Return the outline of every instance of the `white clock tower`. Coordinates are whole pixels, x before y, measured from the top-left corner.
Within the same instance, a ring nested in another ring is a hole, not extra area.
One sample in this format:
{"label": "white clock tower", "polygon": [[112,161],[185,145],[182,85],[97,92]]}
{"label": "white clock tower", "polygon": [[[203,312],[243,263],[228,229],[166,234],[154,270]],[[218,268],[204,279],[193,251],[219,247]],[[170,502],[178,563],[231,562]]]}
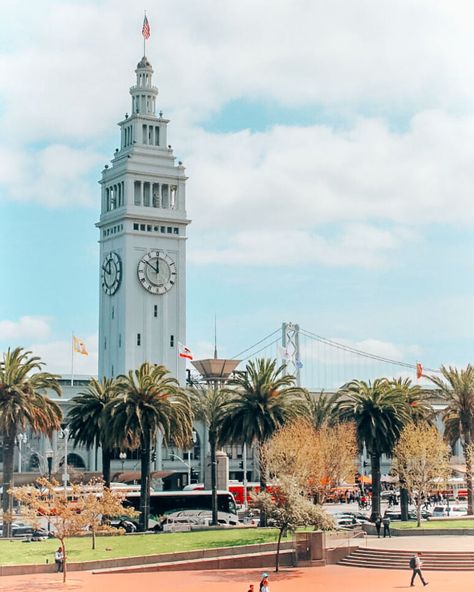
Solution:
{"label": "white clock tower", "polygon": [[176,167],[172,149],[167,143],[167,120],[160,114],[156,115],[157,88],[152,85],[153,68],[144,56],[136,67],[136,84],[129,90],[132,98],[131,114],[118,124],[121,130],[120,149],[116,150],[111,166],[103,169],[101,182],[102,192],[100,220],[97,224],[100,234],[99,378],[116,376],[137,368],[144,361],[162,364],[184,385],[185,361],[178,356],[178,342],[185,343],[186,325],[185,281],[186,277],[186,227],[191,221],[187,219],[185,205],[185,170],[180,162]]}

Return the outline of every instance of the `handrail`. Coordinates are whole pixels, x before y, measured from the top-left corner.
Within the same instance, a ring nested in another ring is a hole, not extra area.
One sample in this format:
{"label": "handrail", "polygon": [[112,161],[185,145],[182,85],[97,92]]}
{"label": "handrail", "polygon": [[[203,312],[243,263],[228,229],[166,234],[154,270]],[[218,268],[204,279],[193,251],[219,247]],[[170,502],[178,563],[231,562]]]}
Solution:
{"label": "handrail", "polygon": [[335,544],[329,548],[335,549],[347,545],[348,549],[350,548],[350,541],[359,537],[364,537],[367,549],[367,533],[363,530],[357,531],[357,532],[352,529],[347,529],[341,528],[338,532],[347,532],[347,537],[342,538]]}

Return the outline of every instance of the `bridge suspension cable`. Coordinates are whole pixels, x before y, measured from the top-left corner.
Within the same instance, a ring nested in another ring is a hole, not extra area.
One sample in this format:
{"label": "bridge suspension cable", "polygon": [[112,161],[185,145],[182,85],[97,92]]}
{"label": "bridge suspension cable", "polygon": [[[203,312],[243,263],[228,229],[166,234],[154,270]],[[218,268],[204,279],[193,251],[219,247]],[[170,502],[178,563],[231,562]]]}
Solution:
{"label": "bridge suspension cable", "polygon": [[[401,367],[416,370],[417,368],[416,364],[409,363],[391,359],[380,355],[367,352],[351,346],[322,337],[301,327],[300,332],[309,338],[332,347],[363,357]],[[440,373],[438,369],[425,368],[425,370],[434,373]]]}
{"label": "bridge suspension cable", "polygon": [[[246,353],[252,350],[268,339],[272,337],[278,333],[279,334],[281,330],[277,329],[271,333],[260,340],[251,346],[240,352],[236,355],[231,358],[234,359],[240,358]],[[266,345],[258,351],[250,354],[244,358],[242,358],[243,360],[248,359],[253,356],[279,341],[280,341],[280,337],[279,337],[271,343]]]}

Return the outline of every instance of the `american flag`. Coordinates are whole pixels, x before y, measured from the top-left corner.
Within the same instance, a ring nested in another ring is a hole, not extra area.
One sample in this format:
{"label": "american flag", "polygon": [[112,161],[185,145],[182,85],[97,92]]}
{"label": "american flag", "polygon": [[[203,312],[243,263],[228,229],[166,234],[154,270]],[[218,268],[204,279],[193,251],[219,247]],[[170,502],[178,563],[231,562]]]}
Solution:
{"label": "american flag", "polygon": [[150,26],[147,18],[145,14],[142,30],[142,34],[145,39],[148,39],[150,36]]}

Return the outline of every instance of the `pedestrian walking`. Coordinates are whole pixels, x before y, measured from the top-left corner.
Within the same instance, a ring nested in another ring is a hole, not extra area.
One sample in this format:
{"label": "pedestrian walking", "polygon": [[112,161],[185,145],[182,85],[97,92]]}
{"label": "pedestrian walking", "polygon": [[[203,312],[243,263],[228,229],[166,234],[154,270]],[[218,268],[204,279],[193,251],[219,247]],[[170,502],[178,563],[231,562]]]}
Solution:
{"label": "pedestrian walking", "polygon": [[422,562],[420,558],[421,554],[417,552],[410,560],[409,565],[412,570],[412,574],[410,586],[414,586],[414,581],[417,574],[425,587],[429,583],[423,579],[423,575],[421,570]]}
{"label": "pedestrian walking", "polygon": [[377,514],[375,521],[375,526],[377,534],[377,537],[380,538],[381,528],[382,524],[382,520],[380,514]]}
{"label": "pedestrian walking", "polygon": [[262,574],[262,579],[259,586],[259,592],[270,592],[269,584],[268,580],[269,576],[266,572]]}
{"label": "pedestrian walking", "polygon": [[55,553],[56,572],[63,572],[64,570],[64,557],[63,552],[61,547],[59,547]]}
{"label": "pedestrian walking", "polygon": [[390,524],[391,521],[389,516],[384,516],[383,521],[383,538],[386,538],[387,535],[390,539],[391,537]]}

